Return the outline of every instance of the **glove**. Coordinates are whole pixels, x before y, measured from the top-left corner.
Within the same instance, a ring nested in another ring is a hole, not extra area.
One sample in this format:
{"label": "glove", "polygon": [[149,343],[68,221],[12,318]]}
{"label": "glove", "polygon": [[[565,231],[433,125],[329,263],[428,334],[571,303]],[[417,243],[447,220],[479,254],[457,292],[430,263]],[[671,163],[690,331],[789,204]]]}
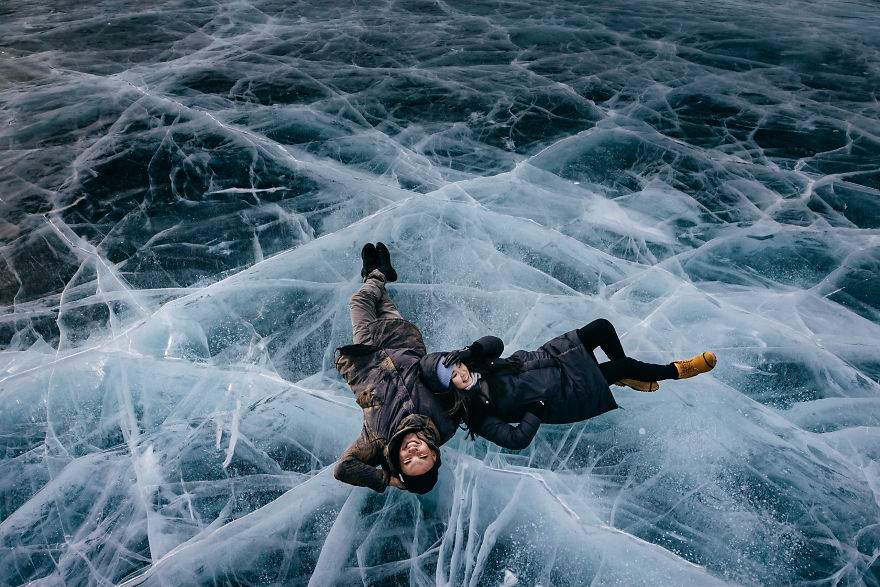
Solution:
{"label": "glove", "polygon": [[474,354],[470,347],[465,347],[465,348],[448,353],[443,360],[443,366],[449,367],[459,362],[465,362],[472,358]]}
{"label": "glove", "polygon": [[469,361],[472,362],[479,362],[484,352],[483,345],[478,341],[476,341],[462,349],[450,353],[444,358],[443,365],[448,367],[458,362],[466,363],[470,365]]}
{"label": "glove", "polygon": [[546,407],[544,402],[539,400],[528,404],[525,406],[525,410],[531,413],[536,416],[543,421],[546,415]]}

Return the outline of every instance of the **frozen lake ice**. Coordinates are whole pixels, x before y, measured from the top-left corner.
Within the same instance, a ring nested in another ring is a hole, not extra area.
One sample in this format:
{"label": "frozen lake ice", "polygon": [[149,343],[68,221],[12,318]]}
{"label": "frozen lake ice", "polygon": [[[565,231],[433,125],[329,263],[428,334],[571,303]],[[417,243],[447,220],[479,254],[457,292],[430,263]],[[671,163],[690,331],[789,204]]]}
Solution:
{"label": "frozen lake ice", "polygon": [[[163,2],[41,3],[6,0],[0,9],[0,585],[712,585],[717,584],[880,585],[880,6],[874,2],[635,2],[400,1],[378,2]],[[440,483],[426,496],[348,487],[332,478],[333,462],[360,430],[361,412],[333,367],[333,349],[351,341],[347,301],[359,283],[361,244],[388,242],[401,279],[389,288],[402,312],[422,328],[429,350],[456,349],[485,334],[500,336],[511,353],[603,316],[616,323],[629,354],[660,363],[713,349],[719,367],[695,380],[665,382],[654,395],[614,387],[621,409],[573,426],[543,426],[530,448],[516,453],[459,435],[444,447]]]}

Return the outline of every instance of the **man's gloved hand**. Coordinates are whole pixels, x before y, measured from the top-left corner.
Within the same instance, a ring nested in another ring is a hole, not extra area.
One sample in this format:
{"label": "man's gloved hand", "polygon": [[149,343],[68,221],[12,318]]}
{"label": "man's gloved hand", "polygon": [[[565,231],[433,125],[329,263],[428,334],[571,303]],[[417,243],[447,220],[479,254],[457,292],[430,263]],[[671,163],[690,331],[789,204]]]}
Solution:
{"label": "man's gloved hand", "polygon": [[544,402],[539,400],[528,404],[525,406],[525,410],[531,413],[536,416],[543,421],[546,415],[546,407]]}
{"label": "man's gloved hand", "polygon": [[443,364],[445,367],[449,367],[459,362],[466,362],[474,356],[474,354],[470,347],[465,347],[465,348],[448,353],[443,360]]}

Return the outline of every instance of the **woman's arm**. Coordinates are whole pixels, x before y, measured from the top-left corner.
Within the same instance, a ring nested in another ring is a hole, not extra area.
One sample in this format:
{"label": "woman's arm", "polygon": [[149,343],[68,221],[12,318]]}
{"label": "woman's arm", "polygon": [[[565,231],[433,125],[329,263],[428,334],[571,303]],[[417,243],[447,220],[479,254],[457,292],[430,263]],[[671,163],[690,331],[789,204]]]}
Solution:
{"label": "woman's arm", "polygon": [[484,336],[463,349],[447,353],[443,361],[443,365],[449,367],[457,362],[461,362],[471,366],[482,365],[498,359],[503,351],[504,345],[500,338],[493,336]]}
{"label": "woman's arm", "polygon": [[474,362],[485,363],[498,359],[501,355],[504,349],[503,341],[499,338],[494,336],[484,336],[474,342],[468,347],[471,351]]}
{"label": "woman's arm", "polygon": [[381,448],[378,442],[370,442],[363,433],[344,452],[334,468],[334,477],[338,480],[351,485],[367,487],[381,494],[389,484],[389,476],[384,470],[377,468],[381,461]]}
{"label": "woman's arm", "polygon": [[540,418],[531,412],[526,412],[518,425],[514,426],[492,415],[487,415],[476,433],[501,447],[516,450],[521,450],[527,447],[533,439],[541,423]]}

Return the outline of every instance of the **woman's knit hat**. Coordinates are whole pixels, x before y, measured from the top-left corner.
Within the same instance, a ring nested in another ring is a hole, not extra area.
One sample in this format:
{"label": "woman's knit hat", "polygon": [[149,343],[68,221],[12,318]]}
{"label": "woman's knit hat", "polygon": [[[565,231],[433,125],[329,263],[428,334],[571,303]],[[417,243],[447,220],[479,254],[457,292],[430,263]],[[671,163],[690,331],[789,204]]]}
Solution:
{"label": "woman's knit hat", "polygon": [[442,360],[438,360],[436,368],[436,373],[438,378],[440,382],[444,387],[448,387],[450,383],[453,372],[453,367],[452,365],[448,367],[444,366]]}

